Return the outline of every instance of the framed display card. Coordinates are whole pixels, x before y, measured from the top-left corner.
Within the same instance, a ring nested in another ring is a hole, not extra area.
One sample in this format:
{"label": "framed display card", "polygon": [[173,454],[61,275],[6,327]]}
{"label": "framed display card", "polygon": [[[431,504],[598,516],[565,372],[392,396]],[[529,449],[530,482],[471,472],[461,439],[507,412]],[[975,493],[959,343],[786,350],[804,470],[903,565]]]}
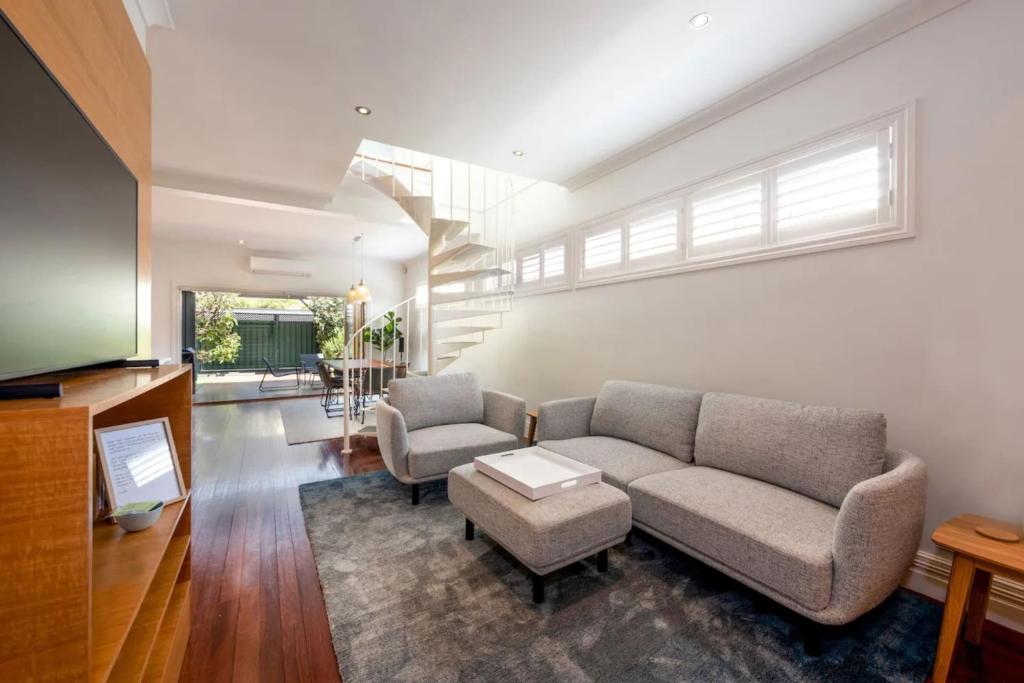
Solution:
{"label": "framed display card", "polygon": [[95,430],[97,448],[111,509],[128,503],[159,500],[167,504],[179,501],[185,497],[186,491],[168,419],[161,418],[122,425],[112,426]]}

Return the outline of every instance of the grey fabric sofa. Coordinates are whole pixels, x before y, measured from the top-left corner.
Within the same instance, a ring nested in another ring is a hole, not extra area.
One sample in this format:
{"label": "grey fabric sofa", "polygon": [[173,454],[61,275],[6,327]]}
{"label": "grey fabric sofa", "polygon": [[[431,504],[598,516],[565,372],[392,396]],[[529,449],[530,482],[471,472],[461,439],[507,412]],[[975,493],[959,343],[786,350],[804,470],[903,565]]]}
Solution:
{"label": "grey fabric sofa", "polygon": [[501,392],[481,390],[475,376],[470,373],[461,373],[391,380],[388,386],[389,398],[377,404],[377,431],[379,448],[387,468],[399,481],[412,487],[412,504],[419,504],[419,483],[446,478],[452,468],[470,462],[477,456],[520,447],[526,412],[524,400]]}
{"label": "grey fabric sofa", "polygon": [[923,524],[927,469],[918,457],[886,446],[886,419],[879,413],[812,406],[727,394],[701,394],[683,389],[609,380],[597,397],[557,400],[539,406],[538,445],[602,469],[604,481],[626,491],[632,501],[633,525],[718,569],[815,622],[832,625],[846,624],[874,607],[895,590],[917,551]]}

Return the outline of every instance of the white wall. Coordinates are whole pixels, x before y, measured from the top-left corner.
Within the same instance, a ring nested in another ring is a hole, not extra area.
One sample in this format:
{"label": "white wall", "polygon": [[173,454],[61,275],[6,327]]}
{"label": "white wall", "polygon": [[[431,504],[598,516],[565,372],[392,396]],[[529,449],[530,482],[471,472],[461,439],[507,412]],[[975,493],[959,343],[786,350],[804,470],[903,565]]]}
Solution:
{"label": "white wall", "polygon": [[1024,4],[1016,0],[975,0],[574,193],[545,190],[517,204],[517,225],[528,225],[519,242],[602,214],[916,100],[916,237],[896,242],[517,299],[505,326],[451,369],[474,369],[485,385],[526,396],[531,406],[552,398],[595,393],[605,378],[627,378],[711,391],[727,391],[812,403],[883,410],[888,416],[890,444],[919,454],[930,468],[927,522],[921,548],[933,551],[929,533],[944,519],[966,511],[1019,521],[1024,513],[1024,286],[1024,50],[1021,46]]}
{"label": "white wall", "polygon": [[[158,358],[169,357],[177,359],[180,346],[180,292],[181,288],[218,291],[229,291],[268,295],[321,295],[344,296],[352,282],[352,266],[349,258],[334,256],[328,258],[306,254],[258,254],[291,258],[310,262],[312,277],[297,277],[253,274],[249,270],[249,257],[255,253],[242,246],[192,242],[182,242],[159,238],[153,243],[153,355]],[[372,292],[373,300],[370,305],[370,316],[400,302],[404,297],[405,277],[403,264],[366,258],[365,279]]]}

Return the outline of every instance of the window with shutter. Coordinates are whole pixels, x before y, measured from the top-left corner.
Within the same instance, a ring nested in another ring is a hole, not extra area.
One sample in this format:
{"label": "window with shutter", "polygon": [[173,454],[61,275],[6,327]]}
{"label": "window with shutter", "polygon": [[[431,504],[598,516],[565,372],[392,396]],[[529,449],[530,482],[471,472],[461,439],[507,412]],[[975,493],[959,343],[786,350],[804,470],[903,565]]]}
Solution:
{"label": "window with shutter", "polygon": [[889,129],[887,128],[783,165],[777,170],[777,193],[776,223],[779,242],[786,242],[816,238],[834,233],[871,227],[888,221],[890,190],[889,165]]}
{"label": "window with shutter", "polygon": [[541,275],[541,255],[538,251],[521,256],[520,267],[520,273],[519,280],[521,284],[527,285],[539,282]]}
{"label": "window with shutter", "polygon": [[655,212],[650,211],[628,220],[628,258],[630,266],[649,267],[677,260],[681,257],[679,231],[679,210],[677,206],[659,208]]}
{"label": "window with shutter", "polygon": [[617,226],[613,228],[600,228],[584,236],[583,245],[583,271],[585,277],[595,271],[609,271],[618,269],[623,265],[622,244],[622,228]]}
{"label": "window with shutter", "polygon": [[757,248],[762,244],[765,225],[764,179],[762,173],[699,191],[692,196],[690,202],[690,227],[689,254],[694,257],[703,257]]}
{"label": "window with shutter", "polygon": [[545,248],[543,252],[543,278],[545,285],[557,280],[564,279],[565,273],[565,243]]}
{"label": "window with shutter", "polygon": [[542,280],[546,269],[565,271],[568,286],[586,286],[631,279],[876,242],[912,237],[910,183],[911,106],[848,127],[710,179],[660,195],[638,207],[610,214],[578,228],[573,239],[573,252],[560,252],[561,260],[542,249]]}

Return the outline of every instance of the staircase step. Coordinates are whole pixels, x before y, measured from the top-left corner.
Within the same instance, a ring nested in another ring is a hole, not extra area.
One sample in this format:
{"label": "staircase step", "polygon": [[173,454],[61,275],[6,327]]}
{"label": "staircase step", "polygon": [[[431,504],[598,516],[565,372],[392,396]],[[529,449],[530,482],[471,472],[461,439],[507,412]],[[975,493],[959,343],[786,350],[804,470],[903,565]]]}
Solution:
{"label": "staircase step", "polygon": [[499,315],[504,312],[508,312],[508,309],[454,309],[438,309],[433,311],[432,317],[435,322],[441,322],[459,320],[486,316]]}
{"label": "staircase step", "polygon": [[438,372],[457,360],[459,356],[456,355],[452,356],[436,357],[434,367],[435,372]]}
{"label": "staircase step", "polygon": [[394,177],[389,173],[383,172],[384,174],[372,178],[367,175],[366,182],[370,184],[382,192],[396,199],[412,196],[412,192],[406,187],[402,181]]}
{"label": "staircase step", "polygon": [[455,326],[449,327],[439,326],[435,326],[435,339],[448,339],[456,337],[482,333],[493,330],[500,329],[496,326]]}
{"label": "staircase step", "polygon": [[434,305],[446,304],[490,297],[494,297],[511,294],[512,290],[511,285],[487,291],[469,292],[460,292],[442,293],[432,292],[430,295],[430,303]]}
{"label": "staircase step", "polygon": [[458,235],[470,225],[467,221],[434,218],[432,222],[430,232],[432,251],[435,253],[440,249],[443,243],[452,239]]}
{"label": "staircase step", "polygon": [[471,280],[481,278],[501,276],[510,274],[509,270],[495,267],[489,268],[447,272],[429,275],[429,283],[431,287],[443,285],[453,282]]}
{"label": "staircase step", "polygon": [[442,341],[437,343],[441,351],[460,351],[463,349],[473,347],[481,344],[483,342],[477,341],[461,341],[457,342],[447,341]]}
{"label": "staircase step", "polygon": [[477,260],[485,256],[496,252],[495,248],[480,244],[474,243],[467,243],[445,251],[431,257],[430,262],[430,268],[431,270],[443,264],[450,265],[454,265],[472,262]]}
{"label": "staircase step", "polygon": [[433,199],[429,196],[413,195],[395,197],[396,201],[403,209],[426,234],[430,235],[433,207]]}

